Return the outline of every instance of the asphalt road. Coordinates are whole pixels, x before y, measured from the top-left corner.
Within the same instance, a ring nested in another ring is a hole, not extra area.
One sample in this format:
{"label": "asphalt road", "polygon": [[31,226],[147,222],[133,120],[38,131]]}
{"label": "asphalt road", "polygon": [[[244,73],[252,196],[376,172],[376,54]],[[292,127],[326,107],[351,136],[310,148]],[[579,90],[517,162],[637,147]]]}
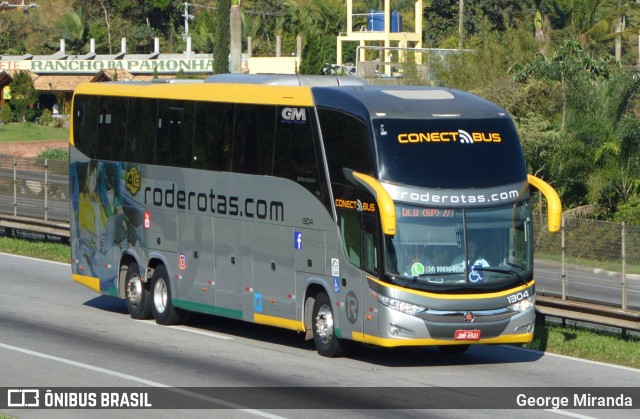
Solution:
{"label": "asphalt road", "polygon": [[[505,346],[475,346],[464,355],[444,356],[436,348],[388,349],[360,348],[350,357],[331,359],[318,356],[311,344],[304,342],[301,335],[288,331],[207,316],[192,315],[185,326],[161,327],[150,321],[133,321],[120,300],[100,295],[72,281],[69,265],[4,254],[0,255],[0,388],[31,387],[177,387],[181,388],[250,387],[258,389],[268,387],[286,387],[304,390],[306,399],[278,400],[284,408],[262,409],[250,404],[233,404],[233,410],[103,410],[5,409],[4,413],[21,418],[104,417],[227,417],[294,417],[315,418],[426,417],[447,418],[468,417],[503,418],[516,416],[535,417],[579,417],[626,418],[637,417],[637,410],[539,409],[535,410],[491,409],[491,401],[477,409],[429,410],[397,409],[393,410],[331,409],[333,400],[322,396],[341,394],[352,396],[351,387],[408,388],[393,397],[411,406],[412,401],[403,399],[413,390],[430,389],[440,397],[467,401],[481,394],[494,394],[497,401],[503,387],[529,388],[583,387],[617,387],[630,390],[640,384],[640,370],[613,366]],[[230,406],[226,397],[214,397],[224,407]],[[640,407],[639,395],[632,403]],[[441,400],[432,400],[436,408]],[[273,397],[287,398],[285,393]],[[354,399],[354,406],[363,401]]]}
{"label": "asphalt road", "polygon": [[[567,269],[565,294],[573,299],[581,299],[620,307],[622,302],[622,279],[620,273],[594,268],[589,268],[570,265]],[[534,268],[534,276],[536,280],[536,293],[554,296],[562,296],[562,273],[560,264],[536,260]],[[628,275],[626,287],[627,295],[627,308],[640,310],[640,279],[638,275]]]}

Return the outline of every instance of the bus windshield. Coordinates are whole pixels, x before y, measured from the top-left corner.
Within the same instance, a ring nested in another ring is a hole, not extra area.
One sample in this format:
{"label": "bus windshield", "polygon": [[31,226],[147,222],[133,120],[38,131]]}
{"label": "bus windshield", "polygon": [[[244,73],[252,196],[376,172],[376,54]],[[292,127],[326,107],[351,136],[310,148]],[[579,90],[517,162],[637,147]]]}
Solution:
{"label": "bus windshield", "polygon": [[[378,153],[379,175],[381,180],[399,184],[411,185],[417,187],[428,187],[454,189],[462,189],[471,187],[482,188],[516,183],[526,180],[526,169],[522,155],[521,145],[514,125],[510,118],[496,118],[490,119],[425,119],[421,120],[403,119],[374,119],[373,124],[375,132]],[[498,158],[500,163],[494,164]]]}
{"label": "bus windshield", "polygon": [[480,287],[484,285],[496,285],[517,282],[528,282],[532,275],[532,232],[530,207],[526,201],[498,207],[455,209],[430,208],[396,203],[397,233],[392,237],[387,237],[385,251],[386,273],[403,284],[411,283],[415,288],[431,289],[443,287],[457,288]]}

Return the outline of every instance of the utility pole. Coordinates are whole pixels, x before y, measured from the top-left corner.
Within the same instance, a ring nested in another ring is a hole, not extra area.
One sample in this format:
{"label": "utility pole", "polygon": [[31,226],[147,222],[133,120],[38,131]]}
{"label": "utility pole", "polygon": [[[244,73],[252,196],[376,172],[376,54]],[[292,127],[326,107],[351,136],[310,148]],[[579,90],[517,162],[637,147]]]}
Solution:
{"label": "utility pole", "polygon": [[464,6],[464,0],[459,0],[459,19],[458,26],[459,38],[459,42],[458,49],[461,50],[463,46],[463,42],[464,32],[463,26]]}
{"label": "utility pole", "polygon": [[31,8],[36,8],[38,7],[37,3],[33,2],[29,4],[25,4],[25,0],[21,0],[21,4],[12,4],[7,1],[4,1],[0,2],[0,9],[16,8],[20,8],[24,13],[28,13],[28,9]]}
{"label": "utility pole", "polygon": [[189,20],[193,20],[194,16],[189,14],[188,9],[190,5],[189,3],[185,2],[184,3],[184,13],[183,15],[185,23],[185,31],[184,36],[185,40],[189,35]]}

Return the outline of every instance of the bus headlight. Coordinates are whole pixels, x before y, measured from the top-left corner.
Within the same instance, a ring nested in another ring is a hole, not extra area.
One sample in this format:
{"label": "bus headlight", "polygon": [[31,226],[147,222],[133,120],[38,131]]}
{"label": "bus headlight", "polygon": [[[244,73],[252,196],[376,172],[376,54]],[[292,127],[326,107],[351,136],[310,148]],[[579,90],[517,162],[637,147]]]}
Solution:
{"label": "bus headlight", "polygon": [[376,297],[378,302],[379,302],[385,306],[409,315],[415,315],[424,311],[427,309],[426,307],[410,303],[389,297],[383,296],[373,291],[370,292]]}
{"label": "bus headlight", "polygon": [[523,312],[529,309],[534,306],[535,302],[535,295],[528,297],[521,300],[515,303],[508,305],[507,308],[512,310],[516,312]]}

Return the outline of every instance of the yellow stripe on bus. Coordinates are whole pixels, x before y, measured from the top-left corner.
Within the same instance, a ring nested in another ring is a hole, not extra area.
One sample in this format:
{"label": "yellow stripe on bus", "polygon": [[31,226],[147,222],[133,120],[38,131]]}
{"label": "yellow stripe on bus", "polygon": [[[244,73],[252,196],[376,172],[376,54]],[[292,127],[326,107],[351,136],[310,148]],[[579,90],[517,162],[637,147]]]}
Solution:
{"label": "yellow stripe on bus", "polygon": [[287,319],[256,313],[254,313],[254,319],[255,323],[260,324],[274,326],[287,329],[301,332],[305,332],[305,327],[302,321]]}
{"label": "yellow stripe on bus", "polygon": [[100,292],[100,279],[98,278],[87,276],[77,274],[73,274],[72,277],[74,281],[86,286],[89,288],[93,289],[95,291]]}
{"label": "yellow stripe on bus", "polygon": [[313,100],[310,87],[306,86],[282,86],[246,84],[197,83],[179,84],[156,83],[145,84],[82,83],[76,89],[74,94],[103,95],[121,97],[131,97],[161,99],[176,99],[209,102],[218,102],[267,105],[313,106]]}
{"label": "yellow stripe on bus", "polygon": [[[73,123],[70,123],[69,126],[69,141],[71,146],[72,146],[76,145],[74,144]],[[72,108],[70,109],[75,109],[74,105],[73,104],[73,98],[72,101]],[[72,117],[73,119],[73,114]],[[69,149],[68,151],[70,151]]]}
{"label": "yellow stripe on bus", "polygon": [[358,332],[352,332],[352,339],[359,342],[385,347],[418,346],[450,345],[465,344],[519,344],[530,343],[533,337],[533,333],[522,334],[504,335],[492,338],[482,339],[475,341],[458,341],[431,339],[402,339],[382,338]]}
{"label": "yellow stripe on bus", "polygon": [[432,298],[452,300],[459,300],[480,299],[501,297],[510,295],[519,292],[532,286],[536,282],[532,280],[528,283],[520,286],[516,288],[512,288],[508,290],[493,293],[469,294],[445,294],[431,293],[402,287],[383,282],[371,276],[367,276],[368,279],[384,287],[391,288],[401,291],[420,296]]}

